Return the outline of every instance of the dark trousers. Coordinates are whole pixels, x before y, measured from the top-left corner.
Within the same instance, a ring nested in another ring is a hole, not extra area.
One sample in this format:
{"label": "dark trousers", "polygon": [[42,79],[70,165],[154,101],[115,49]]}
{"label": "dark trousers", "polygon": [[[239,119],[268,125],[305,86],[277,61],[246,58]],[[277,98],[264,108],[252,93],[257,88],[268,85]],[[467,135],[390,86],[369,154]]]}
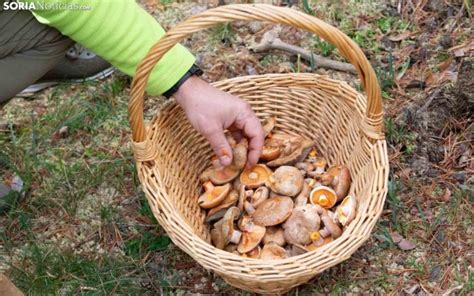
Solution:
{"label": "dark trousers", "polygon": [[4,0],[0,0],[0,103],[5,102],[39,79],[47,72],[51,69],[64,57],[66,52],[74,43],[71,39],[62,35],[59,31],[54,28],[39,23],[29,11],[20,11],[2,10]]}

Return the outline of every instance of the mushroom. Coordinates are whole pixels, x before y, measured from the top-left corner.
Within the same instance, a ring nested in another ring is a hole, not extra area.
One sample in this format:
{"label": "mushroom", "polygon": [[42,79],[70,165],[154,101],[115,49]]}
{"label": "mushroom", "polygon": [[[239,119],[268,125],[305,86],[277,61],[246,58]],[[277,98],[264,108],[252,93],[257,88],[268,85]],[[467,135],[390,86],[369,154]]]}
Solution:
{"label": "mushroom", "polygon": [[303,187],[301,191],[295,199],[295,207],[301,206],[305,206],[307,204],[309,195],[310,193],[310,185],[309,187],[308,183],[304,182],[303,185]]}
{"label": "mushroom", "polygon": [[240,219],[238,223],[238,226],[240,230],[244,232],[246,231],[250,231],[254,225],[253,219],[251,216],[247,215],[243,215]]}
{"label": "mushroom", "polygon": [[275,147],[269,146],[264,145],[262,149],[262,153],[260,157],[261,160],[266,161],[271,161],[276,159],[280,156],[281,152],[281,151],[279,147]]}
{"label": "mushroom", "polygon": [[321,218],[322,223],[323,221],[324,227],[319,232],[321,236],[325,238],[326,237],[331,236],[335,239],[341,236],[342,232],[341,228],[337,225],[329,215],[325,215],[321,216]]}
{"label": "mushroom", "polygon": [[308,173],[314,170],[315,169],[312,163],[308,162],[300,162],[295,164],[295,167],[301,170],[305,171],[305,173]]}
{"label": "mushroom", "polygon": [[[267,163],[268,167],[275,167],[285,165],[293,165],[304,160],[310,151],[313,145],[312,141],[298,137],[294,137],[289,139],[283,144],[285,145],[283,149],[279,149],[283,151],[278,158]],[[276,137],[274,136],[272,139]]]}
{"label": "mushroom", "polygon": [[269,195],[269,190],[267,187],[263,186],[256,189],[251,198],[251,202],[254,208],[255,207],[256,208],[266,200],[268,199]]}
{"label": "mushroom", "polygon": [[[340,165],[338,166],[334,166],[328,169],[327,171],[323,176],[328,179],[327,181],[331,180],[331,186],[336,193],[337,197],[337,201],[340,201],[347,196],[348,190],[349,192],[351,182],[351,178],[349,169],[345,166]],[[324,179],[323,177],[323,181],[325,181]]]}
{"label": "mushroom", "polygon": [[240,255],[243,257],[257,259],[260,257],[261,252],[261,248],[262,247],[258,246],[256,247],[250,251],[246,253]]}
{"label": "mushroom", "polygon": [[315,247],[314,249],[318,248],[334,240],[335,239],[331,236],[324,237],[321,235],[321,231],[315,231],[317,232],[313,232],[311,235],[312,244],[311,245]]}
{"label": "mushroom", "polygon": [[310,196],[310,202],[315,205],[319,204],[322,207],[327,209],[332,207],[336,204],[337,200],[337,196],[334,190],[326,186],[318,186],[311,191]]}
{"label": "mushroom", "polygon": [[297,195],[302,189],[304,181],[304,178],[300,171],[296,168],[291,166],[281,166],[267,179],[266,184],[271,190],[279,194],[292,197]]}
{"label": "mushroom", "polygon": [[210,209],[207,214],[205,221],[207,223],[212,223],[222,218],[229,207],[233,206],[238,200],[239,196],[238,191],[234,189],[230,191],[228,195],[225,198],[219,205],[215,207]]}
{"label": "mushroom", "polygon": [[218,228],[213,228],[210,233],[211,233],[211,239],[214,246],[219,249],[224,249],[225,245],[225,241],[223,235],[222,230]]}
{"label": "mushroom", "polygon": [[357,208],[357,200],[354,196],[350,195],[345,198],[337,208],[336,211],[336,216],[338,220],[341,224],[343,226],[347,226],[355,217],[356,212]]}
{"label": "mushroom", "polygon": [[255,224],[262,226],[273,226],[281,223],[285,221],[291,214],[294,205],[293,201],[290,197],[284,196],[278,196],[265,200],[256,210],[253,216]]}
{"label": "mushroom", "polygon": [[251,169],[246,169],[241,173],[240,178],[240,183],[245,185],[248,188],[252,189],[257,188],[265,184],[265,183],[268,178],[272,173],[272,171],[266,166],[262,164],[257,164],[250,168]]}
{"label": "mushroom", "polygon": [[324,173],[327,165],[327,161],[322,157],[316,157],[313,163],[315,170],[311,172],[308,172],[308,175],[312,177],[315,177]]}
{"label": "mushroom", "polygon": [[238,204],[238,208],[242,211],[244,210],[244,205],[246,200],[253,195],[253,191],[251,190],[245,190],[245,185],[241,184],[238,188],[239,196]]}
{"label": "mushroom", "polygon": [[253,249],[257,247],[263,238],[265,234],[267,228],[251,223],[246,228],[247,230],[242,232],[242,237],[237,249],[241,254],[250,252]]}
{"label": "mushroom", "polygon": [[237,252],[237,245],[235,244],[231,244],[227,245],[224,249],[226,251],[231,253],[236,252]]}
{"label": "mushroom", "polygon": [[221,230],[224,238],[225,244],[226,245],[229,243],[239,244],[242,234],[243,233],[235,229],[234,228],[234,220],[236,220],[240,214],[242,212],[235,206],[228,209],[222,220]]}
{"label": "mushroom", "polygon": [[295,207],[291,215],[288,219],[282,226],[284,230],[284,236],[287,243],[305,245],[311,242],[310,236],[312,232],[319,230],[320,224],[320,218],[314,205],[308,204],[304,206]]}
{"label": "mushroom", "polygon": [[215,207],[221,203],[225,198],[229,192],[231,187],[229,183],[221,186],[214,186],[209,180],[203,184],[205,191],[198,199],[198,203],[202,208],[207,209]]}
{"label": "mushroom", "polygon": [[281,247],[277,244],[273,242],[272,242],[265,244],[261,251],[260,258],[261,259],[265,260],[280,259],[284,259],[288,257],[288,255],[285,249]]}
{"label": "mushroom", "polygon": [[248,201],[244,201],[244,206],[243,206],[246,212],[252,217],[255,212],[255,207]]}
{"label": "mushroom", "polygon": [[269,119],[268,117],[262,125],[263,130],[264,132],[264,136],[267,137],[271,132],[274,128],[276,123],[276,117],[270,117]]}
{"label": "mushroom", "polygon": [[245,166],[247,160],[247,156],[248,144],[247,140],[243,140],[234,146],[233,151],[233,160],[230,166],[224,167],[220,166],[220,164],[214,163],[214,166],[205,170],[200,176],[200,181],[205,182],[210,180],[213,184],[217,185],[221,185],[230,182],[236,178]]}
{"label": "mushroom", "polygon": [[305,183],[307,183],[308,184],[310,188],[314,188],[317,184],[316,180],[315,180],[312,178],[306,178],[304,179]]}
{"label": "mushroom", "polygon": [[286,242],[284,236],[284,232],[282,228],[280,227],[274,226],[270,226],[272,227],[267,227],[265,235],[263,238],[263,244],[267,244],[271,242],[273,242],[282,247],[286,244]]}

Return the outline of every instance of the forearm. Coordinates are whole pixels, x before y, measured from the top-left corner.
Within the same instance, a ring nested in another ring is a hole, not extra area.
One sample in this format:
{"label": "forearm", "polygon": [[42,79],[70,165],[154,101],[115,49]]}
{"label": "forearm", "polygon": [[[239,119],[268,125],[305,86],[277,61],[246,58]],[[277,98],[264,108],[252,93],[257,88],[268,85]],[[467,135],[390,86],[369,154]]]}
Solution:
{"label": "forearm", "polygon": [[[72,39],[93,51],[100,56],[108,61],[126,74],[133,76],[139,63],[146,55],[151,47],[166,33],[154,18],[136,4],[134,0],[95,1],[91,0],[60,0],[59,2],[67,3],[71,5],[89,6],[91,10],[37,10],[40,6],[36,4],[35,16],[41,22],[54,27]],[[182,45],[177,45],[161,59],[152,71],[147,88],[148,92],[152,94],[161,94],[170,88],[181,78],[194,62],[194,57]],[[44,3],[57,3],[59,0],[40,0]],[[26,2],[35,2],[38,0],[27,0]]]}

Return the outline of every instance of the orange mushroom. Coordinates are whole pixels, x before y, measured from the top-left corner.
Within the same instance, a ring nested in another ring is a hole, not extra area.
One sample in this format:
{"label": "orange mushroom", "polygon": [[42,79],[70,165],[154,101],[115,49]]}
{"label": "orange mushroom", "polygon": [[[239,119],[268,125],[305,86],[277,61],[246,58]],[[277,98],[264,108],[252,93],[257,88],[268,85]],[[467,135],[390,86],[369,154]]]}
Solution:
{"label": "orange mushroom", "polygon": [[266,166],[262,164],[257,164],[250,168],[251,169],[246,169],[241,173],[240,178],[240,183],[251,189],[257,188],[265,184],[265,183],[268,178],[272,173],[272,171]]}
{"label": "orange mushroom", "polygon": [[265,244],[262,250],[260,255],[260,259],[267,260],[280,259],[284,259],[288,257],[287,251],[274,242],[270,242],[270,243]]}
{"label": "orange mushroom", "polygon": [[290,197],[284,196],[278,196],[265,200],[255,211],[253,216],[255,224],[263,226],[271,226],[279,224],[285,221],[291,214],[294,205],[293,201]]}
{"label": "orange mushroom", "polygon": [[214,186],[209,180],[203,184],[205,191],[198,199],[198,203],[202,208],[207,209],[215,207],[221,203],[225,198],[229,192],[231,187],[230,184],[219,186]]}
{"label": "orange mushroom", "polygon": [[313,205],[319,205],[326,209],[331,208],[336,204],[337,200],[337,196],[335,192],[331,188],[324,186],[320,186],[313,189],[310,195],[310,200]]}
{"label": "orange mushroom", "polygon": [[338,220],[342,225],[343,226],[347,226],[355,217],[356,212],[357,208],[357,200],[354,196],[350,195],[345,198],[337,208],[336,211],[336,216]]}

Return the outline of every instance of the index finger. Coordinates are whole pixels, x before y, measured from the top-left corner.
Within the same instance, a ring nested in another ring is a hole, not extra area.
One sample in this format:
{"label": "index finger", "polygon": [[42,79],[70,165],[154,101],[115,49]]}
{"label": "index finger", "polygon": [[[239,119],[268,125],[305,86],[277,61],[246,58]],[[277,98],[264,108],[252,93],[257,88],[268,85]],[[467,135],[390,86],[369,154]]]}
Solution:
{"label": "index finger", "polygon": [[261,124],[256,115],[252,112],[247,118],[242,128],[243,132],[247,137],[249,142],[249,149],[247,161],[247,166],[250,167],[257,163],[261,155],[264,142],[264,132]]}

